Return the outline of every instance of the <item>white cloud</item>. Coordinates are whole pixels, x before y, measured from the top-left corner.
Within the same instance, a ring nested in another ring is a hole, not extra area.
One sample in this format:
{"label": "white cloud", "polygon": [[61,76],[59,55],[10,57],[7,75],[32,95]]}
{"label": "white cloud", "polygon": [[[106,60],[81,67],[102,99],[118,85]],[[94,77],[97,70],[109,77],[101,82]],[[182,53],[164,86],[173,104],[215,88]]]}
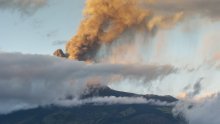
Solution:
{"label": "white cloud", "polygon": [[119,80],[130,78],[137,80],[143,79],[147,84],[147,82],[161,78],[171,73],[175,73],[176,69],[171,66],[165,65],[166,66],[154,65],[141,65],[137,66],[133,65],[106,64],[87,64],[83,62],[68,60],[50,56],[38,55],[26,55],[18,53],[0,53],[0,108],[0,113],[10,111],[14,109],[34,107],[40,105],[48,105],[65,98],[70,95],[76,97],[80,95],[85,89],[87,84],[98,83],[105,85],[109,83],[113,83]]}
{"label": "white cloud", "polygon": [[179,102],[177,105],[174,110],[174,114],[182,114],[187,120],[189,124],[219,124],[220,122],[219,113],[220,115],[219,103],[220,105],[220,96],[219,94],[215,94],[210,97],[208,97],[201,99],[190,99],[183,101]]}
{"label": "white cloud", "polygon": [[122,104],[148,104],[158,106],[173,106],[177,103],[175,102],[169,102],[163,101],[152,99],[147,99],[143,97],[120,97],[110,96],[108,97],[95,97],[86,99],[78,100],[79,99],[67,100],[59,101],[56,103],[55,104],[63,106],[67,106],[67,107],[71,106],[75,106],[87,104],[101,105],[105,105]]}

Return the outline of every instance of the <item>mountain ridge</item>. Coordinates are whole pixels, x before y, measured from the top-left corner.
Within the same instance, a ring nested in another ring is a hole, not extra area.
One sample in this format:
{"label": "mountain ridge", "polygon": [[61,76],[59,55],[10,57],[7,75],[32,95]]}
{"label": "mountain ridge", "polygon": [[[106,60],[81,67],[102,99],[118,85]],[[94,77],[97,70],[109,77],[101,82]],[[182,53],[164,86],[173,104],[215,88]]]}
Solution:
{"label": "mountain ridge", "polygon": [[[173,106],[159,106],[151,104],[119,104],[103,105],[86,104],[84,105],[68,107],[64,107],[53,105],[35,108],[34,109],[24,110],[17,111],[9,114],[4,115],[0,115],[0,124],[136,124],[134,123],[143,124],[185,124],[184,118],[178,117],[173,117],[172,110]],[[170,102],[178,101],[173,97],[166,96],[148,95],[141,95],[113,90],[108,87],[98,87],[94,88],[90,88],[90,90],[82,95],[80,99],[86,99],[96,97],[106,97],[110,96],[121,97],[143,97],[147,99],[153,99],[163,101],[167,100],[168,104]]]}

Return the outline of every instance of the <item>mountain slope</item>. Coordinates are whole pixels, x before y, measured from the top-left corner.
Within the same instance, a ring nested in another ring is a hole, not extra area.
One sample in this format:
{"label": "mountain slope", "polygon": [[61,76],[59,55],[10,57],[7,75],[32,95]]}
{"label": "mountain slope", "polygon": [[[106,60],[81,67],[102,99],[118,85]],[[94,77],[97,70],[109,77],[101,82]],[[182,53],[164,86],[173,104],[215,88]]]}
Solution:
{"label": "mountain slope", "polygon": [[125,92],[113,90],[108,87],[102,86],[97,86],[93,87],[89,87],[89,89],[85,91],[88,91],[84,93],[81,97],[83,99],[93,97],[98,97],[96,96],[101,97],[111,96],[122,97],[143,97],[147,99],[151,99],[163,101],[170,102],[176,102],[177,100],[177,99],[171,96],[161,96],[149,94],[145,95],[141,95],[132,93]]}
{"label": "mountain slope", "polygon": [[[182,124],[185,122],[179,118],[173,118],[171,111],[173,106],[158,106],[147,104],[128,104],[124,105],[120,104],[108,105],[101,105],[87,104],[82,106],[70,107],[58,107],[53,105],[46,107],[41,107],[33,109],[27,110],[18,111],[7,115],[0,115],[0,124]],[[136,94],[121,92],[112,90],[106,87],[100,88],[91,88],[91,90],[83,95],[81,99],[84,99],[96,96],[114,96],[119,97],[125,96],[123,97],[142,96]],[[154,99],[171,102],[176,101],[174,97],[166,96],[144,95],[145,98],[150,99]]]}

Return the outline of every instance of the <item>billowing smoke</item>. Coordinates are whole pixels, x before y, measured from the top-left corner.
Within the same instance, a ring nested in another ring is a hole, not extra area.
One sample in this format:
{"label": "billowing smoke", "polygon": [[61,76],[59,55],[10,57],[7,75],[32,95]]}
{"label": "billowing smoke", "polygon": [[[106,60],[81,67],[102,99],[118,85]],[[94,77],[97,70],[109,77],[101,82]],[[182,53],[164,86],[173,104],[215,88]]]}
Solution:
{"label": "billowing smoke", "polygon": [[102,64],[87,64],[83,62],[69,60],[50,56],[36,55],[26,55],[18,53],[0,53],[0,109],[0,113],[5,112],[9,112],[14,110],[27,108],[53,104],[57,103],[61,103],[66,97],[71,96],[76,99],[82,95],[86,90],[88,85],[94,84],[107,85],[125,79],[131,78],[135,80],[141,80],[146,83],[147,83],[153,80],[161,79],[167,75],[171,74],[176,72],[176,69],[171,66],[167,65],[162,66],[158,65],[144,65],[140,66],[130,65]]}
{"label": "billowing smoke", "polygon": [[113,0],[109,1],[105,0],[86,0],[86,6],[84,10],[84,18],[81,23],[77,33],[68,43],[66,46],[67,57],[72,59],[83,60],[94,60],[96,55],[100,48],[100,47],[104,45],[109,46],[119,38],[121,34],[133,28],[137,30],[145,30],[145,35],[154,34],[158,28],[168,28],[174,25],[185,17],[199,16],[206,17],[210,17],[213,19],[219,18],[219,11],[218,6],[220,2],[216,0],[208,0],[210,1],[202,0],[170,0],[168,1],[160,0]]}
{"label": "billowing smoke", "polygon": [[[219,78],[220,72],[217,68],[212,66],[215,62],[220,60],[219,43],[219,34],[215,32],[215,41],[210,38],[204,43],[204,51],[197,50],[204,56],[209,56],[208,60],[215,61],[211,64],[202,58],[202,62],[198,64],[197,60],[198,54],[188,54],[187,57],[191,55],[193,59],[185,58],[180,57],[182,62],[188,66],[195,64],[197,67],[193,68],[189,71],[184,70],[177,73],[174,67],[167,65],[135,65],[131,64],[127,65],[133,58],[139,63],[143,60],[133,54],[140,51],[139,46],[143,45],[142,41],[147,41],[139,37],[133,41],[134,32],[146,36],[154,36],[158,28],[168,28],[173,26],[183,18],[194,17],[213,19],[214,20],[219,18],[219,10],[220,0],[87,0],[84,12],[84,18],[79,27],[77,34],[70,40],[66,46],[66,54],[59,50],[55,51],[55,55],[72,59],[87,61],[96,59],[96,55],[102,49],[112,47],[112,53],[116,55],[122,54],[125,56],[123,52],[132,53],[125,59],[120,56],[116,57],[113,63],[121,63],[117,60],[123,60],[124,64],[88,64],[81,62],[46,56],[34,55],[10,54],[0,53],[0,112],[6,112],[22,108],[28,108],[41,105],[56,104],[66,106],[79,105],[88,103],[107,104],[122,104],[143,103],[150,102],[139,98],[120,98],[110,97],[86,99],[82,101],[77,99],[82,93],[88,84],[100,84],[104,85],[113,84],[122,80],[127,80],[131,79],[135,82],[144,82],[145,84],[149,82],[158,83],[154,91],[161,92],[161,87],[170,92],[175,91],[176,95],[186,83],[196,82],[195,85],[188,85],[184,91],[192,89],[192,91],[186,92],[184,100],[179,102],[174,110],[174,114],[181,114],[188,120],[190,124],[205,124],[209,123],[214,124],[219,124],[220,121],[218,116],[220,112],[218,108],[220,99],[218,94],[204,99],[195,99],[203,90],[203,84],[212,93],[219,89]],[[46,0],[0,0],[0,9],[12,8],[27,13],[34,11],[46,4]],[[161,38],[157,45],[158,52],[166,45]],[[178,57],[182,55],[179,53],[185,50],[180,50],[170,51]],[[166,59],[162,59],[161,63],[172,60],[170,56],[165,56]],[[66,96],[74,96],[74,100],[65,100]],[[148,54],[148,50],[144,49],[141,53]],[[142,86],[132,85],[132,91],[134,86],[138,89]],[[198,43],[194,46],[199,46],[199,41],[194,41]],[[166,103],[162,104],[159,102],[160,105],[166,105]],[[206,26],[204,22],[201,26]],[[123,84],[122,87],[129,86]],[[119,43],[122,39],[123,44]],[[197,28],[194,24],[192,27]],[[156,104],[154,100],[152,103]],[[184,48],[182,44],[181,48]]]}
{"label": "billowing smoke", "polygon": [[0,0],[0,9],[8,9],[17,10],[25,14],[31,14],[33,13],[40,8],[46,5],[47,4],[47,0]]}
{"label": "billowing smoke", "polygon": [[93,60],[95,56],[101,45],[105,44],[106,45],[110,44],[124,32],[128,29],[134,27],[147,30],[149,33],[154,31],[155,27],[168,27],[172,24],[177,22],[182,18],[183,14],[182,12],[178,12],[173,14],[165,15],[154,15],[153,11],[145,8],[145,5],[152,3],[152,1],[132,0],[87,0],[85,9],[84,10],[84,18],[81,23],[77,33],[68,43],[66,46],[67,56],[69,58],[79,60]]}
{"label": "billowing smoke", "polygon": [[147,8],[149,8],[155,11],[155,12],[162,13],[175,13],[178,11],[182,11],[187,16],[193,16],[197,15],[201,16],[215,19],[219,19],[220,15],[219,13],[220,9],[218,6],[220,5],[220,1],[218,0],[182,0],[154,0],[156,1],[152,3],[147,5]]}

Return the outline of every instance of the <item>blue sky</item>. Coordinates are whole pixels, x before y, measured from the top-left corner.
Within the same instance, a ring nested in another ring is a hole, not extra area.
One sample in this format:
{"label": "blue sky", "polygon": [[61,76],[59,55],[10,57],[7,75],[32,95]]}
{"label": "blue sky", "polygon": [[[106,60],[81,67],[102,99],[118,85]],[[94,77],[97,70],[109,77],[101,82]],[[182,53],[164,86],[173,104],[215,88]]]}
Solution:
{"label": "blue sky", "polygon": [[[62,1],[58,0],[49,0],[47,4],[36,11],[36,12],[29,15],[10,7],[8,8],[0,9],[0,50],[7,52],[17,52],[39,54],[51,54],[58,48],[65,49],[65,42],[72,38],[76,32],[80,22],[82,19],[82,13],[85,1],[81,0],[66,0]],[[202,40],[203,36],[209,32],[215,32],[219,29],[220,25],[218,22],[212,23],[207,23],[207,20],[205,23],[198,18],[194,17],[190,22],[181,23],[175,27],[175,26],[163,34],[169,42],[164,48],[167,51],[162,53],[167,53],[175,57],[188,57],[190,54],[193,58],[193,53],[198,45]],[[157,41],[161,40],[161,36],[157,35],[153,40]]]}
{"label": "blue sky", "polygon": [[[220,79],[220,34],[220,24],[218,11],[217,7],[216,0],[210,0],[213,6],[207,6],[206,10],[210,10],[211,14],[207,13],[202,14],[205,6],[198,6],[198,0],[188,0],[186,5],[193,4],[191,9],[184,5],[186,13],[190,13],[186,18],[170,28],[166,29],[159,29],[153,37],[148,37],[147,32],[142,32],[140,35],[139,32],[135,32],[131,40],[135,43],[127,46],[127,37],[122,36],[123,44],[118,47],[125,45],[125,52],[116,48],[116,55],[107,55],[107,59],[102,62],[114,65],[116,63],[128,64],[129,70],[130,68],[129,64],[144,65],[158,64],[159,66],[164,65],[170,65],[174,68],[179,69],[173,74],[169,74],[162,78],[158,78],[154,80],[145,82],[145,80],[140,79],[138,80],[126,79],[115,82],[110,82],[110,86],[118,90],[143,94],[171,95],[176,96],[183,92],[183,88],[189,86],[193,87],[193,84],[197,82],[199,79],[204,78],[202,82],[204,95],[212,93],[216,93],[220,91],[219,81]],[[80,22],[83,19],[82,14],[85,0],[49,0],[47,4],[39,8],[33,13],[28,14],[20,8],[16,8],[17,5],[13,3],[6,6],[2,6],[1,3],[13,2],[15,0],[0,0],[0,51],[11,53],[16,52],[36,54],[46,54],[45,57],[50,60],[59,59],[55,57],[48,57],[47,55],[52,55],[55,50],[59,48],[65,49],[65,42],[72,38],[76,32]],[[11,79],[18,79],[9,73],[9,83],[13,86],[16,82],[11,82]],[[28,56],[23,54],[17,57],[18,60],[22,60]],[[35,55],[30,55],[34,57],[28,62],[31,66],[35,61]],[[10,60],[10,55],[17,55],[13,53],[4,57]],[[33,70],[38,70],[38,66],[33,65]],[[37,61],[42,64],[45,58],[43,56],[42,60]],[[64,66],[64,70],[68,68],[72,69],[72,64],[71,67],[67,66]],[[116,47],[121,38],[115,41]],[[112,68],[102,71],[111,72]],[[206,0],[200,0],[203,4],[207,2]],[[32,1],[46,1],[48,0],[29,0]],[[91,67],[96,67],[96,64],[91,64]],[[9,67],[1,66],[7,68],[11,67],[10,62],[8,66]],[[136,49],[130,49],[133,47],[138,49],[136,54]],[[180,7],[178,3],[174,1],[174,6],[176,3]],[[57,66],[62,68],[64,64],[61,63],[62,66]],[[23,66],[21,66],[21,70],[24,71]],[[80,70],[76,68],[73,72]],[[26,79],[26,77],[21,77],[21,79]],[[81,79],[76,81],[81,83]],[[17,63],[16,58],[13,62]],[[5,81],[1,82],[4,86]],[[93,76],[94,71],[90,73]],[[43,93],[39,90],[40,95]],[[96,72],[100,72],[99,68]],[[23,84],[19,85],[23,88]],[[111,59],[115,60],[112,63]],[[82,71],[87,73],[87,70]],[[86,77],[82,76],[83,80]],[[67,81],[64,78],[64,83]],[[135,46],[137,42],[139,44]],[[44,78],[42,82],[44,84]]]}
{"label": "blue sky", "polygon": [[[45,54],[52,55],[55,50],[59,48],[65,49],[65,42],[72,38],[76,32],[80,22],[82,19],[82,13],[85,1],[79,0],[66,0],[62,1],[58,0],[49,0],[49,2],[44,6],[40,8],[34,13],[30,14],[26,14],[14,8],[8,8],[0,9],[0,51],[9,52],[16,52],[38,54]],[[189,66],[193,68],[196,68],[202,65],[210,64],[209,61],[213,61],[213,57],[218,54],[220,55],[220,42],[219,44],[220,37],[218,33],[220,32],[220,25],[219,20],[211,20],[207,18],[199,17],[188,18],[184,21],[179,23],[171,28],[166,30],[160,30],[152,39],[152,44],[151,48],[143,46],[144,51],[142,51],[147,57],[146,61],[134,60],[142,64],[150,63],[169,64],[180,67]],[[195,82],[198,77],[199,79],[201,74],[187,73],[183,72],[184,77],[181,75],[178,79],[174,76],[168,77],[166,83],[171,81],[176,84],[175,79],[183,80],[192,81],[191,77],[197,77],[193,82]],[[208,72],[206,68],[201,71],[202,74]],[[130,56],[137,56],[129,54],[128,61],[132,61]],[[158,48],[162,42],[163,46]],[[214,61],[219,62],[220,60],[214,60]],[[214,78],[219,76],[217,74]],[[203,62],[207,60],[209,62]],[[167,86],[163,86],[164,89]]]}
{"label": "blue sky", "polygon": [[0,9],[0,21],[1,19],[0,28],[0,50],[8,52],[15,52],[45,54],[52,54],[56,48],[64,48],[65,44],[54,44],[54,42],[63,42],[69,40],[73,36],[76,31],[80,21],[82,18],[82,10],[84,5],[84,1],[74,0],[66,0],[62,1],[58,0],[50,0],[46,5],[39,9],[34,13],[30,15],[23,13],[14,9],[9,8],[5,9]]}

